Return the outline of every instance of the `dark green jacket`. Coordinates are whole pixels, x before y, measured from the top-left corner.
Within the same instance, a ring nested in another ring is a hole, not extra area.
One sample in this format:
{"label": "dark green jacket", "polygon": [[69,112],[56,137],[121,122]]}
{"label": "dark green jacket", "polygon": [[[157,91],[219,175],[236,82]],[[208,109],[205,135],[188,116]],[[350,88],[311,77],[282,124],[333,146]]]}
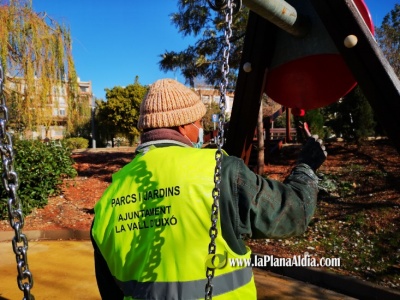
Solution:
{"label": "dark green jacket", "polygon": [[256,174],[247,167],[241,159],[229,156],[224,156],[222,162],[221,198],[220,202],[222,234],[233,250],[243,254],[245,251],[243,237],[250,237],[254,239],[265,238],[281,238],[303,234],[315,211],[318,191],[318,178],[307,165],[302,164],[295,167],[284,183],[274,180],[266,179]]}

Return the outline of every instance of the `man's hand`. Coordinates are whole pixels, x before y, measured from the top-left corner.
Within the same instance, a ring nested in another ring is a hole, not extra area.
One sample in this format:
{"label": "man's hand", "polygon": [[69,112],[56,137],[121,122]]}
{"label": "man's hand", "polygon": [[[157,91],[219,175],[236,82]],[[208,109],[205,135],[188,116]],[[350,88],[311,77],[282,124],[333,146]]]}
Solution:
{"label": "man's hand", "polygon": [[308,138],[301,151],[298,159],[297,164],[303,163],[309,165],[315,172],[323,163],[327,157],[327,153],[323,144],[322,140],[318,138],[318,135],[313,135]]}

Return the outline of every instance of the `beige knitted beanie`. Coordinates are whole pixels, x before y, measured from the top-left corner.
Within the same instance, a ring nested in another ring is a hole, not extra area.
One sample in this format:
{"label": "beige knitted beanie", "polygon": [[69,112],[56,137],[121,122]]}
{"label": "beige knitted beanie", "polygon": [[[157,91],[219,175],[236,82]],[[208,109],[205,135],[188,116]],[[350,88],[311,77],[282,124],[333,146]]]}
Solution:
{"label": "beige knitted beanie", "polygon": [[173,79],[161,79],[152,84],[140,107],[140,115],[138,123],[138,128],[143,129],[171,127],[188,124],[196,121],[200,119],[205,115],[206,111],[205,105],[200,101],[200,96],[190,89]]}

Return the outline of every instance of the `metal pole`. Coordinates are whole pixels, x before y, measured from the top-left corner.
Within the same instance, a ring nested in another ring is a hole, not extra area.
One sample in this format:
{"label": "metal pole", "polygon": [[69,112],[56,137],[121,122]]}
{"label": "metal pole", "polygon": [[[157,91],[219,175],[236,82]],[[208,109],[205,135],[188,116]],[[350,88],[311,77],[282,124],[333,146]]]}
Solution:
{"label": "metal pole", "polygon": [[94,149],[96,148],[95,125],[95,98],[93,94],[91,109],[91,128],[92,134],[91,132],[92,138],[92,148]]}
{"label": "metal pole", "polygon": [[297,13],[295,8],[285,1],[281,0],[243,0],[243,4],[251,10],[260,16],[274,24],[285,31],[293,35],[298,37],[302,37],[306,35],[309,31],[311,23],[308,17]]}

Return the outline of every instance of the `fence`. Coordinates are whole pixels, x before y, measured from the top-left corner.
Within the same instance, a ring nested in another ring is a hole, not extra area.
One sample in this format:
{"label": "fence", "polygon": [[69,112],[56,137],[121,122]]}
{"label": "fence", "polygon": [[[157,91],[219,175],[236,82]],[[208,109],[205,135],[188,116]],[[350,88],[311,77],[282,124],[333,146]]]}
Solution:
{"label": "fence", "polygon": [[[270,131],[270,136],[271,140],[281,139],[286,138],[286,128],[271,128]],[[292,139],[296,139],[297,133],[296,129],[294,128],[290,128],[290,135]]]}

